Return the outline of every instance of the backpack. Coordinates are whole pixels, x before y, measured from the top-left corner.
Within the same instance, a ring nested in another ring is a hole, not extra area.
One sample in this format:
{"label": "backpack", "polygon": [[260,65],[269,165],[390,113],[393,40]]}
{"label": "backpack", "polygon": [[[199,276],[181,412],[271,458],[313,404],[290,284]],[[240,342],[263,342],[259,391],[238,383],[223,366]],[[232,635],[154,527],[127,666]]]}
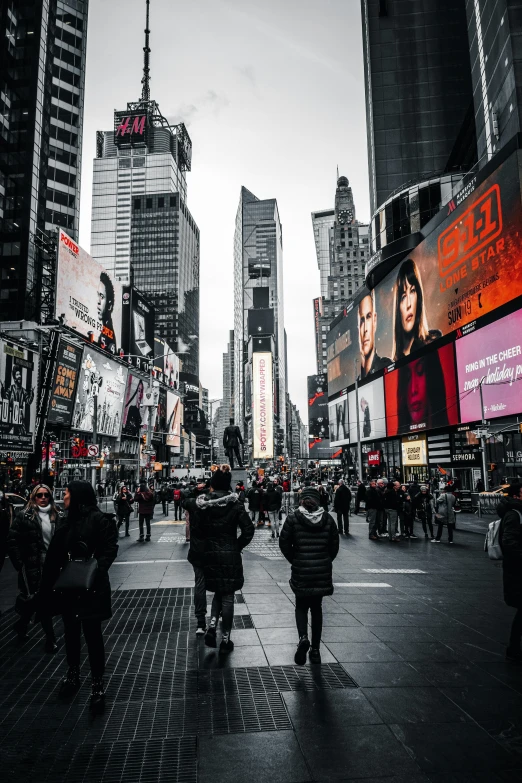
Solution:
{"label": "backpack", "polygon": [[[484,547],[484,551],[487,552],[488,556],[491,560],[499,561],[503,560],[503,554],[500,543],[499,536],[500,532],[501,520],[499,519],[489,523],[488,530],[485,538]],[[522,513],[515,509],[519,516],[522,525]]]}
{"label": "backpack", "polygon": [[181,491],[178,489],[174,489],[173,496],[174,501],[178,502],[179,501],[181,500]]}

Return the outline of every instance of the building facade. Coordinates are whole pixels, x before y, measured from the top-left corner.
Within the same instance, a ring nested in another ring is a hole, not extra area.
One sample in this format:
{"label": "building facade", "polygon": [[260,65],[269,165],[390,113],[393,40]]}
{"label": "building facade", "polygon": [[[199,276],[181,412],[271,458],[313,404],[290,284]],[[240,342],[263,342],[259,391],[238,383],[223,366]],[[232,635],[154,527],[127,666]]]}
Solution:
{"label": "building facade", "polygon": [[3,319],[44,318],[51,316],[52,306],[53,270],[48,271],[55,253],[54,234],[57,227],[64,228],[74,239],[78,238],[86,45],[87,35],[88,0],[7,0],[0,5],[0,31],[2,38],[0,53],[0,132],[2,153],[0,157],[0,299]]}
{"label": "building facade", "polygon": [[282,230],[276,199],[261,200],[242,186],[236,220],[234,240],[234,412],[235,422],[244,432],[247,449],[252,447],[254,436],[252,421],[253,402],[254,398],[252,370],[254,353],[270,353],[273,372],[273,420],[274,442],[279,453],[283,454],[286,429],[286,358],[283,301],[283,255]]}

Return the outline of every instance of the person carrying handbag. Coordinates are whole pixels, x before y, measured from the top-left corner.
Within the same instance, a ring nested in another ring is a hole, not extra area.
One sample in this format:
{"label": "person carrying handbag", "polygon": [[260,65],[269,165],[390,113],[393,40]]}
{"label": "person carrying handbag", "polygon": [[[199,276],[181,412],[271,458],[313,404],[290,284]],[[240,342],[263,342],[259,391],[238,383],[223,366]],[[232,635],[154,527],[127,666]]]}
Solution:
{"label": "person carrying handbag", "polygon": [[108,571],[118,552],[118,532],[114,515],[103,512],[99,509],[93,487],[86,481],[73,481],[67,487],[64,497],[64,506],[67,511],[67,520],[57,530],[49,547],[42,577],[41,598],[41,610],[50,614],[62,614],[68,670],[60,689],[60,696],[65,698],[74,694],[80,686],[80,663],[82,639],[82,630],[86,641],[92,678],[91,708],[102,709],[104,702],[104,687],[105,653],[101,622],[112,617],[111,590]]}
{"label": "person carrying handbag", "polygon": [[440,494],[436,501],[435,519],[438,524],[436,536],[432,539],[431,543],[440,543],[444,525],[447,525],[448,533],[448,543],[453,545],[453,533],[455,526],[455,514],[454,510],[456,499],[451,490],[451,487],[446,486],[445,490]]}
{"label": "person carrying handbag", "polygon": [[18,574],[18,585],[20,592],[16,600],[15,608],[20,617],[13,627],[20,642],[26,638],[29,625],[34,614],[37,613],[46,636],[45,651],[49,653],[56,653],[57,648],[52,619],[38,612],[38,597],[44,564],[57,524],[62,520],[62,516],[54,502],[51,490],[47,485],[37,484],[32,490],[26,507],[17,513],[8,535],[7,548],[10,559]]}

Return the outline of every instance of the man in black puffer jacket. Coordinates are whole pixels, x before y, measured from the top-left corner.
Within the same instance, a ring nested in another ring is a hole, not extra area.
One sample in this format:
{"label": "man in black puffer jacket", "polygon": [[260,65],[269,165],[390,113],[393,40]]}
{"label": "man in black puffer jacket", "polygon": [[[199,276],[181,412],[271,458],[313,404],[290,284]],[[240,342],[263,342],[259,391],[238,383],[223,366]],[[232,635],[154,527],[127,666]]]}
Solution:
{"label": "man in black puffer jacket", "polygon": [[[196,505],[199,511],[199,523],[201,535],[204,540],[203,565],[206,589],[214,593],[211,610],[211,617],[209,626],[205,636],[205,644],[210,647],[216,647],[217,622],[222,614],[222,639],[219,652],[227,652],[233,650],[234,646],[230,636],[234,613],[234,592],[242,588],[244,582],[241,550],[253,540],[254,526],[243,504],[239,502],[237,494],[230,492],[231,473],[218,468],[213,474],[209,493],[199,496],[196,500]],[[241,536],[237,537],[237,527],[241,529]]]}
{"label": "man in black puffer jacket", "polygon": [[280,550],[292,566],[290,585],[296,597],[295,615],[299,641],[294,659],[297,665],[304,665],[310,645],[308,638],[308,610],[311,614],[312,634],[312,645],[310,651],[310,663],[321,664],[320,643],[322,631],[322,597],[333,594],[332,564],[339,551],[339,535],[337,527],[331,515],[320,506],[320,496],[317,490],[310,487],[301,491],[299,508],[288,516],[282,529],[279,541]]}
{"label": "man in black puffer jacket", "polygon": [[521,639],[522,635],[522,484],[512,484],[507,491],[508,497],[502,499],[497,507],[497,511],[501,519],[500,532],[500,543],[503,555],[503,574],[504,596],[505,603],[517,610],[512,624],[509,645],[506,651],[506,660],[518,663],[522,663]]}

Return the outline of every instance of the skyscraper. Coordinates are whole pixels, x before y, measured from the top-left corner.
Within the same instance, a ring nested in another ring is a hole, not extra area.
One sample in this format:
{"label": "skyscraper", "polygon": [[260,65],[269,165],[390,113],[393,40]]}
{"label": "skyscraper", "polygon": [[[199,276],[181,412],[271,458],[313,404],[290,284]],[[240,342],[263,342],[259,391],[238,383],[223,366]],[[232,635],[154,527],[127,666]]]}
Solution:
{"label": "skyscraper", "polygon": [[54,253],[48,245],[56,227],[63,227],[74,239],[78,239],[81,163],[88,0],[5,0],[0,6],[0,31],[2,42],[0,49],[0,293],[2,319],[40,318],[50,314],[53,305],[47,298],[46,286],[55,287],[47,278],[43,266]]}
{"label": "skyscraper", "polygon": [[114,112],[114,130],[97,132],[97,156],[94,162],[91,238],[91,254],[120,280],[133,282],[154,304],[156,315],[156,330],[182,358],[184,371],[199,375],[199,230],[187,206],[186,172],[191,170],[191,142],[183,123],[173,126],[163,117],[157,103],[150,98],[149,77],[149,13],[147,0],[147,17],[142,95],[140,101],[128,103],[126,110]]}
{"label": "skyscraper", "polygon": [[251,445],[253,440],[252,419],[253,402],[252,355],[256,352],[270,353],[272,357],[274,388],[274,439],[279,450],[283,449],[286,429],[286,366],[283,298],[283,254],[282,231],[276,199],[260,200],[246,188],[242,186],[236,220],[234,243],[234,411],[235,421],[245,434],[245,441]]}

